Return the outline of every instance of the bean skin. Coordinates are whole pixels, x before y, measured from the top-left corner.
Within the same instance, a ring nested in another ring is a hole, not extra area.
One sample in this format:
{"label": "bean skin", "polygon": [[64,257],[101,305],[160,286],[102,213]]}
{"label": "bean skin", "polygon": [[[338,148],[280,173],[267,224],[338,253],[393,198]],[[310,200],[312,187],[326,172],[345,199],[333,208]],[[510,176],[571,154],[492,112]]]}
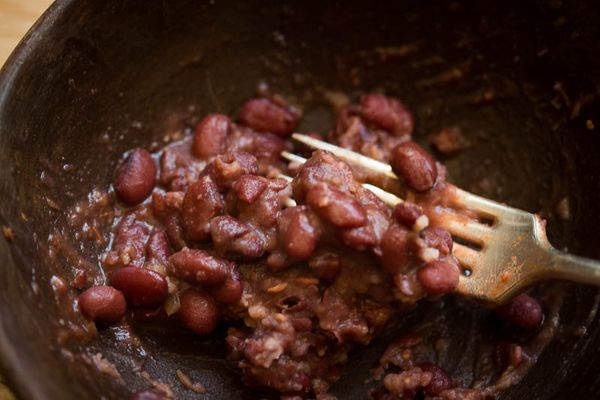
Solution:
{"label": "bean skin", "polygon": [[126,204],[130,206],[137,205],[146,199],[152,191],[156,183],[156,178],[157,170],[154,161],[149,153],[143,149],[135,149],[127,158],[118,171],[114,186],[119,198]]}
{"label": "bean skin", "polygon": [[147,260],[153,263],[157,263],[162,265],[166,265],[169,257],[172,254],[167,235],[164,231],[156,230],[151,234],[146,247],[146,256]]}
{"label": "bean skin", "polygon": [[252,154],[245,152],[230,152],[216,157],[213,162],[207,166],[206,171],[213,180],[221,189],[230,189],[236,181],[243,175],[248,174],[257,175],[259,168],[258,159]]}
{"label": "bean skin", "polygon": [[210,220],[214,217],[222,213],[225,203],[224,199],[217,186],[210,177],[204,176],[190,186],[186,193],[184,198],[181,212],[183,228],[187,239],[193,241],[207,241],[210,237]]}
{"label": "bean skin", "polygon": [[336,226],[344,228],[354,228],[362,226],[367,223],[367,218],[366,213],[358,201],[353,197],[325,183],[319,183],[308,192],[306,199],[307,204],[322,218]]}
{"label": "bean skin", "polygon": [[498,316],[505,321],[516,327],[526,331],[533,331],[539,328],[543,319],[543,311],[541,306],[537,300],[526,294],[520,294],[511,300],[506,304],[500,306],[495,310]]}
{"label": "bean skin", "polygon": [[236,305],[239,301],[243,293],[244,285],[240,278],[238,272],[232,269],[229,277],[225,281],[222,286],[211,290],[211,295],[219,302],[228,305]]}
{"label": "bean skin", "polygon": [[267,99],[261,98],[248,100],[242,107],[238,116],[238,121],[242,124],[251,128],[259,132],[269,132],[282,137],[287,137],[295,130],[297,123],[297,118],[296,114],[285,108]]}
{"label": "bean skin", "polygon": [[397,221],[401,224],[410,229],[412,229],[416,222],[418,218],[424,214],[422,207],[416,204],[405,201],[397,205],[394,210],[394,215]]}
{"label": "bean skin", "polygon": [[436,227],[428,227],[421,232],[420,235],[424,240],[427,247],[436,248],[440,253],[440,255],[445,256],[451,253],[453,246],[453,241],[450,233],[446,230],[442,228]]}
{"label": "bean skin", "polygon": [[114,250],[119,256],[120,260],[118,265],[122,266],[129,265],[142,266],[145,255],[146,244],[149,238],[149,229],[143,222],[139,221],[134,213],[130,213],[123,218],[119,224],[115,238]]}
{"label": "bean skin", "polygon": [[220,314],[218,306],[210,295],[203,291],[195,289],[187,289],[180,297],[180,307],[178,315],[183,325],[198,335],[205,335],[214,331],[218,324],[220,319]]}
{"label": "bean skin", "polygon": [[118,290],[109,286],[97,286],[88,289],[81,294],[78,299],[79,307],[84,314],[96,321],[107,325],[111,325],[119,322],[125,314],[126,310],[126,301],[124,295]]}
{"label": "bean skin", "polygon": [[235,256],[240,256],[246,260],[250,260],[258,258],[264,254],[264,244],[262,239],[255,228],[251,225],[238,220],[228,215],[214,218],[211,222],[211,236],[216,250],[220,255]]}
{"label": "bean skin", "polygon": [[342,267],[340,256],[338,254],[331,252],[320,252],[312,257],[309,261],[309,266],[316,274],[319,278],[330,282],[334,281],[340,271]]}
{"label": "bean skin", "polygon": [[247,175],[243,175],[235,182],[233,187],[236,193],[238,198],[246,203],[251,204],[264,192],[268,185],[268,181],[263,177],[255,175],[245,174]]}
{"label": "bean skin", "polygon": [[411,135],[414,125],[414,119],[411,112],[399,101],[395,99],[378,93],[364,95],[361,100],[361,113],[364,119],[397,136]]}
{"label": "bean skin", "polygon": [[422,371],[431,373],[432,375],[431,381],[424,389],[426,395],[431,396],[437,396],[441,394],[444,390],[447,390],[453,387],[453,382],[451,377],[441,368],[435,364],[429,362],[425,362],[417,365]]}
{"label": "bean skin", "polygon": [[437,179],[438,173],[435,161],[424,149],[414,142],[406,142],[397,146],[392,150],[391,161],[390,163],[394,172],[398,175],[403,178],[408,187],[418,192],[425,192],[431,189],[434,185]]}
{"label": "bean skin", "polygon": [[171,274],[191,284],[197,284],[209,286],[222,285],[229,276],[229,271],[233,268],[230,262],[214,257],[202,250],[183,248],[182,250],[172,255],[169,259],[168,269]]}
{"label": "bean skin", "polygon": [[457,266],[443,261],[431,261],[417,271],[417,278],[427,293],[431,296],[438,296],[453,291],[458,284],[459,280],[460,272]]}
{"label": "bean skin", "polygon": [[397,225],[392,225],[385,233],[381,242],[382,260],[382,266],[384,271],[393,274],[404,272],[408,267],[411,250],[409,240],[409,234],[406,229]]}
{"label": "bean skin", "polygon": [[286,253],[291,257],[295,259],[304,261],[311,257],[315,250],[319,239],[319,233],[316,228],[312,225],[309,216],[304,212],[296,212],[291,218],[284,236],[284,242]]}
{"label": "bean skin", "polygon": [[226,115],[220,114],[209,114],[198,124],[195,130],[195,134],[193,139],[192,150],[194,156],[203,159],[215,156],[222,153],[229,130],[230,124],[230,119]]}
{"label": "bean skin", "polygon": [[153,271],[138,267],[129,266],[117,270],[112,273],[110,277],[111,285],[122,292],[130,304],[136,307],[152,307],[161,305],[167,297],[168,288],[166,279],[161,275]]}

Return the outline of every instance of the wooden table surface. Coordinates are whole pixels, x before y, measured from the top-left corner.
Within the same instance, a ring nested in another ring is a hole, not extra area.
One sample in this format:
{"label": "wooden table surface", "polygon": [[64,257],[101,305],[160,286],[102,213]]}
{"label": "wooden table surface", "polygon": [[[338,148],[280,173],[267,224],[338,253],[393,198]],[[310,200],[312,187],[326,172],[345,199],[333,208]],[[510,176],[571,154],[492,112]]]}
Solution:
{"label": "wooden table surface", "polygon": [[14,48],[31,26],[52,2],[52,0],[0,0],[0,66],[2,66]]}
{"label": "wooden table surface", "polygon": [[[53,1],[51,0],[0,0],[0,66],[2,66],[15,47],[32,25]],[[4,385],[2,376],[0,376],[0,400],[14,400],[14,397],[8,388]]]}

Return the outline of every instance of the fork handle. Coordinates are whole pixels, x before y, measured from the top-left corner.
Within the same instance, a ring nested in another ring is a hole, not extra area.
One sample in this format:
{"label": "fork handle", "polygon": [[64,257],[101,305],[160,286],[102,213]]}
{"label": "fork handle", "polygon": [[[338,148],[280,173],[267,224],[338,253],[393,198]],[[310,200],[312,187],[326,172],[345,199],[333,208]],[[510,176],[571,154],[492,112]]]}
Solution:
{"label": "fork handle", "polygon": [[551,260],[550,267],[548,272],[553,278],[562,279],[579,283],[596,285],[600,286],[600,261],[577,256],[563,252],[551,247],[548,251],[551,256]]}

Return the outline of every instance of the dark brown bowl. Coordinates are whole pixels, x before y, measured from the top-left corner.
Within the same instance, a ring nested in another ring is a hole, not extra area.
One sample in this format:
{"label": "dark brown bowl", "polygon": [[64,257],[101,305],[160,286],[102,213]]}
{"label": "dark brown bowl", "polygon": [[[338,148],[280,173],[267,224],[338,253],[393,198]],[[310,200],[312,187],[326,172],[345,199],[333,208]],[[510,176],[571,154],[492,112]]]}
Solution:
{"label": "dark brown bowl", "polygon": [[[0,224],[13,228],[14,242],[0,238],[0,367],[22,399],[126,398],[128,394],[147,385],[134,373],[136,349],[121,349],[114,330],[105,330],[89,348],[75,348],[67,355],[55,341],[60,313],[48,280],[53,273],[67,275],[70,264],[51,268],[45,258],[49,234],[66,227],[64,211],[96,186],[109,183],[122,151],[161,138],[170,115],[201,115],[210,111],[233,113],[263,79],[277,92],[293,95],[315,86],[348,92],[352,96],[368,90],[383,90],[403,99],[417,112],[416,140],[424,142],[428,134],[444,126],[459,125],[473,146],[447,162],[452,180],[471,190],[480,191],[483,177],[494,176],[493,198],[548,216],[558,201],[569,196],[571,220],[548,219],[551,242],[574,253],[598,258],[600,212],[600,62],[599,7],[595,1],[434,1],[352,2],[206,1],[58,0],[29,33],[0,73]],[[600,362],[600,330],[597,316],[598,290],[569,284],[561,315],[562,327],[525,380],[502,396],[511,399],[597,398],[600,386],[596,365]],[[147,330],[140,332],[149,356],[144,367],[155,377],[173,383],[175,368],[189,371],[209,389],[206,399],[257,398],[257,394],[244,389],[236,372],[224,360],[223,339],[199,340],[182,333]],[[393,331],[366,349],[357,350],[345,376],[332,391],[342,399],[365,398],[365,378]],[[456,316],[455,353],[461,353],[475,314],[464,313],[461,299],[449,299]],[[323,129],[331,120],[324,104],[299,96],[309,111],[301,129]],[[120,369],[124,382],[114,380],[82,361],[82,355],[100,352]],[[73,172],[60,171],[65,163],[75,167]],[[194,397],[181,389],[178,399]],[[109,137],[113,146],[99,144]],[[420,314],[432,307],[424,304]]]}

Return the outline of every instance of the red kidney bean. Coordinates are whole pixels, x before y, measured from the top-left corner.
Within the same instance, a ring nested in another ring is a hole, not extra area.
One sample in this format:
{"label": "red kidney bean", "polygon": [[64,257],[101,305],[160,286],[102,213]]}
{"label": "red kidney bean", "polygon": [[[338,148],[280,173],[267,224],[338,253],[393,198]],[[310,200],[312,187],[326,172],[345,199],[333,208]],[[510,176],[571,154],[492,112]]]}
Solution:
{"label": "red kidney bean", "polygon": [[156,183],[156,176],[157,170],[154,161],[149,153],[143,149],[135,149],[127,158],[123,165],[119,168],[114,187],[121,200],[126,204],[132,206],[140,203],[146,199],[152,191]]}
{"label": "red kidney bean", "polygon": [[204,176],[190,186],[186,193],[184,198],[181,212],[183,227],[186,236],[189,240],[196,241],[207,241],[210,237],[210,220],[214,217],[222,213],[225,203],[224,199],[217,186],[209,176]]}
{"label": "red kidney bean", "polygon": [[87,316],[98,322],[109,325],[119,322],[125,314],[126,310],[126,303],[125,298],[119,290],[109,286],[96,286],[88,289],[81,294],[78,299],[79,306],[82,312]]}
{"label": "red kidney bean", "polygon": [[163,265],[167,264],[168,259],[172,253],[169,243],[167,235],[164,231],[160,230],[156,230],[151,234],[146,247],[146,259],[151,262],[156,263]]}
{"label": "red kidney bean", "polygon": [[410,229],[412,229],[416,222],[418,218],[424,214],[422,207],[416,204],[405,201],[397,205],[394,210],[394,215],[397,221],[401,224]]}
{"label": "red kidney bean", "polygon": [[207,158],[215,156],[222,153],[229,130],[230,124],[230,119],[226,115],[220,114],[209,114],[198,124],[195,130],[192,147],[192,151],[195,156],[199,158]]}
{"label": "red kidney bean", "polygon": [[409,232],[404,228],[397,225],[393,225],[386,231],[380,244],[382,253],[381,257],[383,270],[388,273],[393,274],[402,273],[409,267],[409,263],[411,251],[409,236]]}
{"label": "red kidney bean", "polygon": [[206,171],[217,185],[221,188],[228,189],[243,175],[248,174],[257,175],[259,167],[258,161],[254,155],[244,152],[230,152],[216,157],[214,161],[207,166]]}
{"label": "red kidney bean", "polygon": [[400,101],[382,94],[375,93],[363,96],[361,100],[361,113],[364,119],[397,136],[411,135],[414,125],[414,119],[412,113]]}
{"label": "red kidney bean", "polygon": [[139,307],[152,307],[161,305],[167,297],[168,288],[166,279],[158,273],[153,271],[138,267],[129,266],[117,270],[112,273],[110,277],[111,285],[117,289],[123,292],[128,302],[134,306]]}
{"label": "red kidney bean", "polygon": [[506,304],[499,306],[496,310],[497,315],[505,321],[518,328],[528,331],[534,331],[541,325],[543,318],[543,313],[542,308],[538,301],[526,294],[520,294],[511,300]]}
{"label": "red kidney bean", "polygon": [[260,176],[254,175],[250,175],[246,174],[241,176],[234,184],[233,187],[239,199],[249,204],[253,203],[264,191],[268,187],[268,182],[266,178]]}
{"label": "red kidney bean", "polygon": [[341,269],[342,266],[340,258],[336,253],[330,252],[322,252],[313,256],[309,261],[309,268],[315,271],[318,277],[327,281],[333,281],[336,277]]}
{"label": "red kidney bean", "polygon": [[429,396],[436,396],[440,395],[443,391],[449,389],[453,387],[453,382],[451,377],[441,368],[437,365],[433,363],[428,362],[424,362],[417,365],[422,371],[432,373],[432,378],[430,382],[424,389],[425,394]]}
{"label": "red kidney bean", "polygon": [[342,241],[345,245],[358,250],[363,251],[376,245],[377,243],[377,237],[372,226],[369,224],[364,226],[356,228],[346,229],[341,234]]}
{"label": "red kidney bean", "polygon": [[135,393],[134,393],[130,399],[131,400],[169,400],[169,397],[163,392],[156,389],[151,389],[147,390],[139,391]]}
{"label": "red kidney bean", "polygon": [[163,222],[169,241],[175,249],[180,249],[186,246],[186,243],[183,237],[183,228],[180,219],[179,215],[175,214],[171,214],[165,218]]}
{"label": "red kidney bean", "polygon": [[228,305],[236,305],[239,301],[243,293],[244,285],[235,269],[231,269],[229,277],[225,281],[222,286],[211,290],[211,295],[219,302]]}
{"label": "red kidney bean", "polygon": [[453,240],[450,233],[446,230],[442,228],[436,227],[429,227],[420,232],[420,236],[424,239],[426,246],[437,249],[440,253],[440,255],[445,256],[451,253],[453,246]]}
{"label": "red kidney bean", "polygon": [[296,127],[297,123],[297,117],[295,113],[267,99],[261,98],[248,100],[242,107],[238,116],[238,121],[244,125],[260,132],[269,132],[280,136],[285,137],[292,133]]}
{"label": "red kidney bean", "polygon": [[438,296],[453,291],[458,284],[459,280],[460,272],[457,266],[443,261],[433,261],[428,263],[417,271],[417,276],[419,281],[427,293],[432,296]]}
{"label": "red kidney bean", "polygon": [[297,260],[306,260],[311,257],[315,250],[319,239],[319,232],[311,222],[309,215],[305,212],[297,212],[292,215],[284,235],[283,240],[286,252],[289,256]]}
{"label": "red kidney bean", "polygon": [[119,266],[130,265],[141,266],[144,261],[145,251],[150,232],[146,224],[136,219],[138,217],[133,213],[125,215],[119,224],[115,238],[113,250],[119,255]]}
{"label": "red kidney bean", "polygon": [[179,317],[184,326],[191,330],[196,334],[203,335],[210,333],[216,329],[220,319],[220,312],[218,306],[210,295],[203,291],[195,289],[187,289],[180,297],[180,308],[178,312]]}
{"label": "red kidney bean", "polygon": [[289,150],[289,147],[286,141],[282,137],[269,133],[255,133],[252,137],[251,153],[260,159],[273,160],[279,160],[281,156],[281,152],[285,150]]}
{"label": "red kidney bean", "polygon": [[171,183],[176,174],[176,170],[178,169],[177,160],[177,156],[173,150],[166,148],[162,153],[160,157],[159,163],[160,167],[159,180],[160,185],[167,186]]}
{"label": "red kidney bean", "polygon": [[214,218],[211,222],[211,236],[215,249],[219,254],[231,256],[239,255],[248,260],[255,259],[261,256],[264,252],[264,244],[261,237],[255,228],[251,225],[240,221],[228,215]]}
{"label": "red kidney bean", "polygon": [[202,250],[183,248],[182,250],[172,255],[169,259],[168,270],[176,277],[186,281],[192,284],[198,284],[210,286],[220,285],[229,277],[230,272],[233,268],[232,263],[214,257]]}
{"label": "red kidney bean", "polygon": [[432,188],[436,181],[438,174],[437,168],[434,158],[422,148],[414,142],[405,142],[395,147],[392,151],[390,163],[394,172],[404,179],[408,187],[418,192],[424,192]]}
{"label": "red kidney bean", "polygon": [[368,222],[366,213],[358,201],[353,197],[325,183],[319,183],[308,192],[306,199],[307,204],[322,218],[331,223],[339,227],[346,228],[353,228],[363,226]]}

